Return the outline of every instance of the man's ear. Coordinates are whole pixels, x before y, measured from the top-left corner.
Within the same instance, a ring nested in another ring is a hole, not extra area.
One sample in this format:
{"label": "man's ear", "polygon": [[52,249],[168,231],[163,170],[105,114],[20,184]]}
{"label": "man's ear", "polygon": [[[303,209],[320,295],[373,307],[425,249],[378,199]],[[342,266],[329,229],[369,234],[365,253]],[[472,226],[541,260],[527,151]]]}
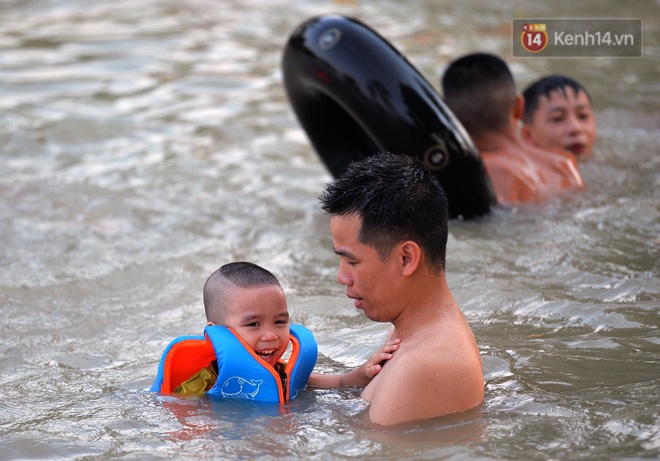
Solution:
{"label": "man's ear", "polygon": [[215,326],[216,324],[214,322],[210,321],[207,323],[207,326]]}
{"label": "man's ear", "polygon": [[409,276],[413,274],[417,269],[420,263],[421,259],[421,250],[419,246],[416,242],[412,241],[406,241],[401,244],[402,266],[402,275]]}
{"label": "man's ear", "polygon": [[531,135],[531,130],[528,124],[523,124],[520,128],[520,136],[522,140],[530,144],[534,144]]}
{"label": "man's ear", "polygon": [[522,95],[518,94],[514,99],[514,103],[512,109],[512,114],[515,120],[520,120],[523,118],[524,112],[524,98]]}

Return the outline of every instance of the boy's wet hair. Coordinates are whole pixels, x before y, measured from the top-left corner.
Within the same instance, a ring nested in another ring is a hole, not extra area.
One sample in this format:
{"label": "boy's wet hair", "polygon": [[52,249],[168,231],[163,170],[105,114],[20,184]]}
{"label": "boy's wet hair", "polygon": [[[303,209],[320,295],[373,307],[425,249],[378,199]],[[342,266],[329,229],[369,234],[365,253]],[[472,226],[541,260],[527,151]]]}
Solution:
{"label": "boy's wet hair", "polygon": [[238,286],[245,288],[267,285],[280,285],[278,279],[268,270],[256,264],[250,262],[240,261],[238,262],[233,262],[223,265],[217,272],[225,278]]}
{"label": "boy's wet hair", "polygon": [[591,98],[585,87],[577,81],[567,76],[561,75],[552,75],[544,77],[531,84],[524,90],[523,95],[525,103],[524,108],[524,114],[523,119],[524,123],[531,123],[534,115],[538,108],[541,95],[549,99],[552,92],[559,91],[566,97],[566,88],[572,88],[576,95],[583,91],[591,102]]}
{"label": "boy's wet hair", "polygon": [[203,293],[203,297],[206,316],[208,321],[213,321],[219,324],[226,309],[223,293],[227,286],[228,282],[242,288],[249,288],[272,285],[281,286],[277,278],[268,270],[254,263],[242,261],[228,263],[222,266],[217,270],[211,274],[204,285]]}

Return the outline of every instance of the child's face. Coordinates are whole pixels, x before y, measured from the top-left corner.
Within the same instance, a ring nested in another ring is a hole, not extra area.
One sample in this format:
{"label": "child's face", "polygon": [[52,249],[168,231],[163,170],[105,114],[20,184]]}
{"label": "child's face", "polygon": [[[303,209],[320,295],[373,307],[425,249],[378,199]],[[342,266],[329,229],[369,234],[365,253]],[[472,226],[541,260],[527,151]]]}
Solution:
{"label": "child's face", "polygon": [[227,293],[228,311],[225,316],[224,325],[233,329],[259,357],[273,367],[286,351],[290,338],[289,317],[285,295],[281,287],[276,285],[265,285],[261,286],[248,288],[234,287]]}
{"label": "child's face", "polygon": [[531,123],[523,126],[522,133],[524,138],[529,142],[543,149],[550,150],[559,148],[570,151],[579,159],[585,159],[590,157],[597,136],[595,120],[589,99],[583,90],[576,94],[573,88],[565,87],[565,93],[558,89],[550,93],[550,97],[541,96],[537,110],[532,119]]}

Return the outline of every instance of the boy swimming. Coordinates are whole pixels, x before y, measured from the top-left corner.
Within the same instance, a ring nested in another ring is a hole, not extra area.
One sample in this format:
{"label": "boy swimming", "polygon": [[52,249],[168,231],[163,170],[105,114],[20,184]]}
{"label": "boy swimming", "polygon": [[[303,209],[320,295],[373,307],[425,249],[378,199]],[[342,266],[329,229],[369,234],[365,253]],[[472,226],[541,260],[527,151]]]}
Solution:
{"label": "boy swimming", "polygon": [[[267,270],[251,262],[234,262],[222,266],[207,279],[203,293],[207,324],[203,346],[203,355],[208,358],[197,369],[174,387],[163,388],[165,369],[165,362],[171,347],[164,353],[159,373],[152,391],[183,396],[209,395],[216,396],[283,402],[293,397],[306,384],[314,387],[327,388],[346,386],[365,386],[382,368],[382,362],[389,359],[398,347],[399,340],[390,340],[363,364],[347,373],[335,375],[311,373],[316,360],[316,344],[310,332],[300,325],[290,325],[287,304],[283,289],[275,276]],[[287,363],[281,359],[291,345],[293,351]]]}
{"label": "boy swimming", "polygon": [[593,148],[597,135],[595,118],[592,110],[590,97],[584,86],[572,78],[561,75],[552,75],[540,79],[528,86],[523,93],[525,103],[521,135],[525,141],[540,148],[549,150],[562,149],[570,152],[579,160],[585,160],[591,157]]}

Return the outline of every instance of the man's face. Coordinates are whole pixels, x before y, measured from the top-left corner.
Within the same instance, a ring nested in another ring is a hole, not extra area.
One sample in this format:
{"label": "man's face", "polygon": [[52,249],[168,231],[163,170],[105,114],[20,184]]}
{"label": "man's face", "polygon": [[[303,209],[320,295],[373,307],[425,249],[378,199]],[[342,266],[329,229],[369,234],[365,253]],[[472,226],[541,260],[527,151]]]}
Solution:
{"label": "man's face", "polygon": [[346,286],[346,295],[353,300],[356,308],[362,310],[369,319],[384,322],[392,321],[392,317],[397,315],[392,309],[396,309],[396,299],[394,295],[401,277],[401,271],[393,251],[384,262],[373,247],[361,243],[358,238],[361,227],[361,218],[356,214],[331,216],[330,228],[333,239],[334,251],[340,256],[340,260],[337,278],[340,283]]}
{"label": "man's face", "polygon": [[232,287],[226,295],[227,304],[228,308],[224,320],[224,325],[233,329],[258,356],[273,367],[286,351],[290,339],[289,318],[285,296],[281,287],[277,285],[265,285],[250,288]]}
{"label": "man's face", "polygon": [[559,148],[572,152],[579,159],[586,159],[591,156],[593,147],[597,137],[595,120],[589,99],[583,90],[576,94],[572,87],[565,87],[565,92],[558,90],[551,92],[549,97],[541,96],[537,110],[530,123],[523,126],[522,133],[526,140],[537,147],[548,150]]}

